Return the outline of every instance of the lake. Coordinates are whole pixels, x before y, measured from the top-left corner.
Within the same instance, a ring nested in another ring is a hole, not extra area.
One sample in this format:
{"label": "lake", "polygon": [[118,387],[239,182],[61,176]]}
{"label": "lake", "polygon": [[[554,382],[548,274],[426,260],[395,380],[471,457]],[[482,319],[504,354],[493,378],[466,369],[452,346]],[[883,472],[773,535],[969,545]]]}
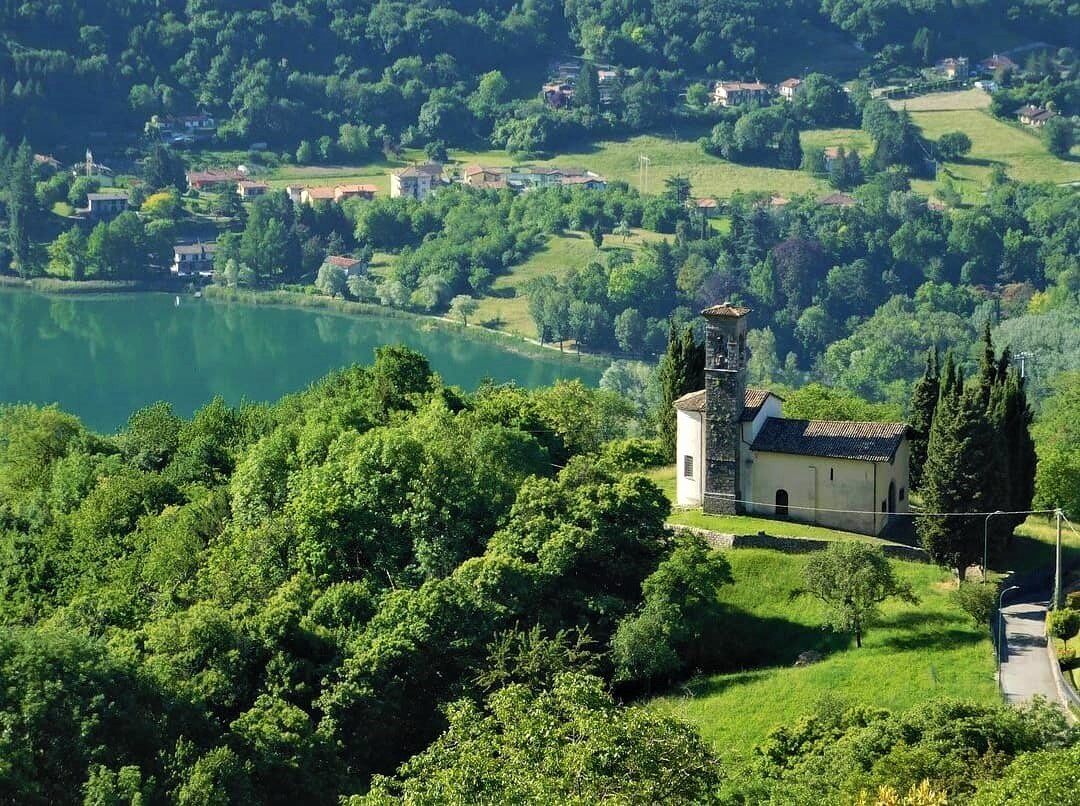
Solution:
{"label": "lake", "polygon": [[569,356],[546,359],[520,354],[441,328],[424,331],[415,320],[343,315],[310,309],[211,302],[186,296],[177,307],[174,295],[141,293],[94,296],[51,296],[0,288],[0,402],[57,403],[97,431],[112,432],[123,426],[132,410],[159,400],[167,400],[185,417],[217,394],[233,405],[241,400],[271,401],[304,387],[332,370],[355,363],[371,363],[376,346],[398,342],[423,352],[446,382],[473,390],[485,377],[532,387],[549,385],[560,378],[577,378],[595,386],[602,372]]}

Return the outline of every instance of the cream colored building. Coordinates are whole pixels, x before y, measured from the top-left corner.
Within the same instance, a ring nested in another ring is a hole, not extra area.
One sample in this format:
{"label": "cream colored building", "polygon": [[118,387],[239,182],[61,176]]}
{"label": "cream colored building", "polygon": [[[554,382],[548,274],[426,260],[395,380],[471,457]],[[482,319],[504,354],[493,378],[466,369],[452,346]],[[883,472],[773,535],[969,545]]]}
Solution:
{"label": "cream colored building", "polygon": [[782,415],[782,399],[767,390],[744,388],[746,350],[740,350],[748,310],[727,306],[715,306],[704,313],[711,319],[707,332],[706,389],[687,394],[675,402],[677,425],[676,464],[676,504],[716,512],[733,512],[781,518],[872,535],[881,534],[896,513],[908,513],[908,430],[905,424],[786,419]]}

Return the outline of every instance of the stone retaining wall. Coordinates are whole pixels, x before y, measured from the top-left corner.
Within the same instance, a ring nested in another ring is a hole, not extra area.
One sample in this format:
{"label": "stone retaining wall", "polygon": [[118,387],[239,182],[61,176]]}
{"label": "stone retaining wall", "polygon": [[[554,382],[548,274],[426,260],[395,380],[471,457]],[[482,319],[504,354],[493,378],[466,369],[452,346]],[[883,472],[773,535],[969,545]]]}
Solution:
{"label": "stone retaining wall", "polygon": [[[805,553],[824,550],[832,542],[816,539],[775,536],[762,532],[740,535],[725,533],[679,524],[667,524],[668,528],[677,533],[689,533],[703,536],[710,547],[718,549],[761,548],[776,550],[786,553]],[[926,552],[921,548],[896,544],[886,544],[882,546],[886,556],[910,561],[929,562]]]}

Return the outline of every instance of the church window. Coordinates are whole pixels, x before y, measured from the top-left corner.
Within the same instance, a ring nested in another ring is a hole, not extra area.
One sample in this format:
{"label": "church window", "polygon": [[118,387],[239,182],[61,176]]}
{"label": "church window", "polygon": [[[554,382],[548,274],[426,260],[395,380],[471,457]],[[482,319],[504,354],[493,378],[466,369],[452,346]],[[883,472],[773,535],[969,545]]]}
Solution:
{"label": "church window", "polygon": [[692,455],[684,455],[684,478],[693,479],[694,463],[694,459]]}
{"label": "church window", "polygon": [[834,468],[830,468],[830,471],[829,480],[832,481],[834,480]]}
{"label": "church window", "polygon": [[905,497],[906,493],[905,488],[900,488],[899,490],[898,497],[900,501],[906,500],[905,499]]}

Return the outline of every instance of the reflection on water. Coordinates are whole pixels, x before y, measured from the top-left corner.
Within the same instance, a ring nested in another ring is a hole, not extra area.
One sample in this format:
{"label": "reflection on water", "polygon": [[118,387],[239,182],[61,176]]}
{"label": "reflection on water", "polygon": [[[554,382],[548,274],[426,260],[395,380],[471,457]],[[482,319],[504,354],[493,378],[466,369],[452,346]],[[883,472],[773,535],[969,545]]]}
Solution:
{"label": "reflection on water", "polygon": [[164,398],[185,416],[218,393],[234,404],[242,399],[271,400],[301,388],[335,368],[354,363],[369,363],[376,345],[400,342],[423,352],[446,381],[471,390],[485,377],[532,386],[547,385],[562,377],[575,377],[595,385],[600,372],[580,366],[574,358],[542,360],[513,353],[442,330],[423,331],[409,320],[354,317],[297,309],[213,303],[186,297],[178,308],[170,294],[149,294],[54,298],[25,292],[0,290],[0,402],[56,403],[80,416],[92,428],[109,431],[119,428],[133,409]]}

